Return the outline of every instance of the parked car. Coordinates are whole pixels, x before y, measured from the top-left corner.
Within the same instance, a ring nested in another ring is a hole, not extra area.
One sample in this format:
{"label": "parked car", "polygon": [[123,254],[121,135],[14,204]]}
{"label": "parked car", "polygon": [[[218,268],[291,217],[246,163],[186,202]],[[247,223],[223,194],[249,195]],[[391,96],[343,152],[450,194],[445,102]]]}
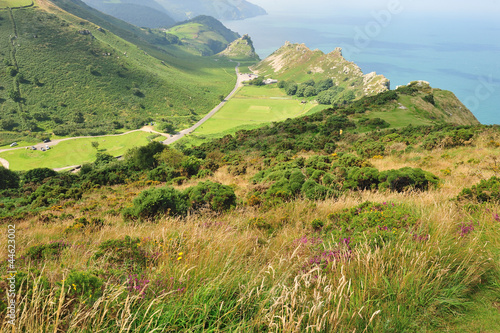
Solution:
{"label": "parked car", "polygon": [[46,151],[46,149],[42,147],[41,150],[42,151]]}
{"label": "parked car", "polygon": [[45,143],[47,143],[51,141],[50,139],[46,139],[42,141]]}
{"label": "parked car", "polygon": [[10,147],[13,147],[18,145],[17,142],[14,142],[10,144]]}
{"label": "parked car", "polygon": [[49,145],[46,145],[46,149],[49,150],[50,149]]}
{"label": "parked car", "polygon": [[32,150],[36,150],[38,149],[34,146],[32,146],[31,148]]}

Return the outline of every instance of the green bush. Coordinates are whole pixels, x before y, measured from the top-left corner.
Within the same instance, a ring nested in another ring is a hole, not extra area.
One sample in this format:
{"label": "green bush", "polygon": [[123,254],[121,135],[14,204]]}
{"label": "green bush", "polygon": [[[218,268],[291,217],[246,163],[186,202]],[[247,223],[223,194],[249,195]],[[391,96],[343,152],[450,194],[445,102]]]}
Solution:
{"label": "green bush", "polygon": [[193,156],[190,156],[184,160],[181,164],[182,169],[184,173],[190,176],[196,175],[200,169],[201,165],[203,164],[203,160],[200,159]]}
{"label": "green bush", "polygon": [[50,259],[55,259],[59,257],[62,251],[71,245],[63,241],[55,241],[57,242],[52,242],[48,244],[44,244],[32,246],[28,248],[24,256],[32,260],[37,261],[45,260]]}
{"label": "green bush", "polygon": [[379,179],[380,183],[378,188],[387,188],[393,191],[401,192],[414,189],[419,190],[427,190],[432,185],[436,186],[439,182],[439,178],[434,175],[419,168],[406,167],[396,170],[389,170],[380,172]]}
{"label": "green bush", "polygon": [[379,171],[375,168],[367,167],[362,168],[353,168],[349,171],[348,176],[346,182],[346,187],[348,188],[362,190],[372,189],[376,189],[379,183]]}
{"label": "green bush", "polygon": [[481,180],[479,184],[474,185],[470,188],[464,188],[460,193],[456,199],[463,200],[471,200],[479,202],[500,202],[500,178],[494,176],[487,180]]}
{"label": "green bush", "polygon": [[175,170],[171,167],[165,165],[161,165],[156,168],[148,172],[148,179],[151,180],[156,181],[167,182],[175,178],[180,176],[180,172]]}
{"label": "green bush", "polygon": [[335,238],[342,242],[346,243],[352,247],[367,240],[374,246],[382,246],[385,241],[393,239],[402,231],[412,231],[412,228],[417,225],[418,219],[415,213],[404,206],[399,204],[389,202],[379,203],[365,202],[360,205],[349,209],[345,209],[340,212],[329,214],[328,217],[332,224],[326,228],[327,232],[331,232]]}
{"label": "green bush", "polygon": [[137,170],[150,169],[154,168],[158,165],[158,161],[155,156],[160,153],[167,148],[166,146],[159,142],[154,141],[143,147],[138,147],[131,149],[126,153],[125,158],[131,166]]}
{"label": "green bush", "polygon": [[84,300],[91,298],[93,301],[102,295],[103,281],[98,277],[91,273],[87,272],[73,271],[66,277],[65,285],[68,290],[67,295],[80,298]]}
{"label": "green bush", "polygon": [[130,236],[125,236],[124,240],[116,239],[106,240],[99,245],[98,250],[92,257],[94,260],[102,258],[112,267],[121,269],[124,268],[128,271],[136,271],[144,269],[149,261],[147,252],[139,246],[141,242],[139,238],[132,239]]}
{"label": "green bush", "polygon": [[19,182],[20,178],[17,173],[14,172],[1,166],[0,167],[0,190],[12,188],[18,188],[19,186]]}
{"label": "green bush", "polygon": [[213,210],[219,212],[227,210],[236,205],[236,196],[232,187],[209,181],[201,182],[197,185],[189,188],[185,191],[185,194],[188,199],[190,207],[193,209],[197,209],[207,205]]}
{"label": "green bush", "polygon": [[133,201],[133,207],[125,210],[124,214],[125,218],[137,218],[150,219],[160,214],[167,214],[173,216],[186,214],[188,206],[184,195],[177,190],[171,187],[164,187],[162,188],[155,188],[146,190],[140,193]]}
{"label": "green bush", "polygon": [[327,197],[328,193],[328,188],[317,183],[311,179],[308,179],[303,185],[301,189],[301,191],[306,198],[310,200],[323,200]]}
{"label": "green bush", "polygon": [[56,176],[57,172],[51,169],[47,168],[35,168],[37,169],[32,169],[28,171],[22,176],[24,183],[40,183],[47,178]]}

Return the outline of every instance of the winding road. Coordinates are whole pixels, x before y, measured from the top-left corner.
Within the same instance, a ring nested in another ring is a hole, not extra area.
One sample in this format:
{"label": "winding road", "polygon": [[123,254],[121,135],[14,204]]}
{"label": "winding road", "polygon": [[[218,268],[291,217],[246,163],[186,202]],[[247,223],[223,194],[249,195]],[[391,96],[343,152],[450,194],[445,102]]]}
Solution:
{"label": "winding road", "polygon": [[180,139],[186,135],[191,133],[203,124],[209,119],[225,105],[229,99],[233,97],[234,95],[243,84],[244,81],[250,80],[249,74],[240,74],[239,69],[240,63],[238,62],[235,68],[236,73],[237,77],[237,81],[234,88],[226,98],[218,105],[213,109],[204,117],[190,128],[181,131],[173,135],[162,143],[166,144],[170,144]]}
{"label": "winding road", "polygon": [[[83,136],[58,139],[45,143],[39,143],[34,146],[39,150],[47,145],[50,147],[54,146],[61,142],[71,140],[86,138],[95,138],[126,135],[138,131],[144,131],[159,134],[168,138],[161,143],[168,145],[180,139],[186,135],[192,132],[204,123],[224,106],[230,98],[232,98],[239,88],[243,86],[243,82],[249,80],[250,76],[247,74],[240,74],[239,69],[240,63],[238,62],[235,69],[237,77],[237,81],[234,88],[224,100],[210,111],[208,114],[195,124],[189,128],[172,135],[155,131],[151,126],[144,126],[143,128],[113,135],[93,136]],[[0,153],[8,151],[31,148],[32,146],[23,146],[23,147],[0,149]],[[0,162],[5,168],[9,169],[9,162],[1,157]],[[54,169],[56,171],[61,171],[67,169],[73,169],[79,167],[78,165]]]}

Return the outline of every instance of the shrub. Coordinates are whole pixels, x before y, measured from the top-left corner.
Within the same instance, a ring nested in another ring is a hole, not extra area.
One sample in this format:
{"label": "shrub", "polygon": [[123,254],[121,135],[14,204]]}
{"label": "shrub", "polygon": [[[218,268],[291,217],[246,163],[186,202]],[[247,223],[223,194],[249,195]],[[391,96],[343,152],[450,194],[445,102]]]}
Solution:
{"label": "shrub", "polygon": [[5,189],[14,188],[18,188],[19,186],[19,181],[20,179],[18,175],[14,172],[1,166],[0,167],[0,190]]}
{"label": "shrub", "polygon": [[192,176],[197,174],[203,162],[204,161],[200,159],[193,156],[190,156],[182,162],[181,165],[183,172],[188,176]]}
{"label": "shrub", "polygon": [[180,172],[175,170],[171,167],[165,165],[161,165],[156,168],[148,172],[148,179],[151,180],[156,181],[167,182],[175,178],[180,176]]}
{"label": "shrub", "polygon": [[37,261],[49,259],[54,259],[59,257],[62,251],[71,245],[63,241],[58,241],[56,242],[52,242],[48,244],[44,244],[32,246],[28,248],[24,256],[30,259]]}
{"label": "shrub", "polygon": [[349,209],[345,209],[340,212],[327,215],[332,224],[328,229],[339,241],[343,241],[348,240],[351,246],[364,242],[366,238],[373,246],[382,246],[383,242],[394,238],[402,228],[410,231],[417,224],[418,218],[415,213],[406,208],[405,206],[393,203],[379,203],[365,202],[360,205]]}
{"label": "shrub", "polygon": [[413,189],[420,190],[427,190],[430,185],[437,185],[439,182],[439,178],[429,172],[423,171],[422,169],[416,168],[405,167],[397,170],[389,170],[381,172],[379,176],[379,182],[380,180],[379,188],[388,188],[392,191],[402,192]]}
{"label": "shrub", "polygon": [[185,193],[192,209],[197,209],[203,206],[208,205],[213,210],[218,212],[227,210],[236,205],[236,196],[232,187],[209,181],[201,182],[198,185],[188,188]]}
{"label": "shrub", "polygon": [[93,274],[88,272],[73,271],[66,277],[65,285],[68,289],[67,294],[74,297],[78,297],[84,300],[90,298],[95,299],[99,297],[102,293],[103,283],[101,279]]}
{"label": "shrub", "polygon": [[40,183],[45,179],[51,177],[57,176],[57,172],[51,169],[47,168],[35,168],[37,169],[32,169],[28,171],[24,174],[23,179],[24,183],[29,183],[31,182],[36,183]]}
{"label": "shrub", "polygon": [[125,236],[124,240],[117,239],[113,239],[105,241],[99,245],[98,250],[92,258],[97,259],[102,258],[113,267],[124,268],[128,271],[140,270],[146,266],[148,262],[148,257],[146,251],[140,247],[140,238],[135,238],[133,239],[129,236]]}
{"label": "shrub", "polygon": [[324,221],[320,219],[316,219],[311,222],[311,224],[312,228],[316,230],[318,230],[322,228],[323,228],[324,224]]}
{"label": "shrub", "polygon": [[172,216],[179,215],[184,215],[187,211],[188,206],[185,197],[182,193],[171,187],[166,187],[162,188],[155,188],[146,190],[140,193],[133,201],[133,207],[125,210],[124,215],[125,217],[150,219],[159,214],[167,214]]}
{"label": "shrub", "polygon": [[375,168],[367,167],[362,168],[354,168],[349,172],[346,183],[346,187],[353,189],[365,190],[368,189],[376,189],[379,183],[379,171]]}
{"label": "shrub", "polygon": [[289,179],[289,183],[290,189],[293,194],[296,194],[300,192],[301,188],[305,181],[305,177],[301,171],[299,170],[294,170],[291,174]]}
{"label": "shrub", "polygon": [[147,169],[152,169],[159,165],[155,155],[162,152],[167,147],[159,142],[154,141],[143,147],[138,147],[131,149],[126,153],[125,158],[129,163],[132,167],[138,170]]}
{"label": "shrub", "polygon": [[500,202],[500,178],[494,176],[487,180],[481,180],[479,184],[475,185],[470,188],[464,188],[460,193],[456,199],[463,200],[473,200],[479,202]]}
{"label": "shrub", "polygon": [[301,189],[301,191],[305,197],[309,199],[310,200],[323,200],[327,197],[328,193],[328,189],[324,186],[320,185],[311,179],[308,179],[303,185]]}

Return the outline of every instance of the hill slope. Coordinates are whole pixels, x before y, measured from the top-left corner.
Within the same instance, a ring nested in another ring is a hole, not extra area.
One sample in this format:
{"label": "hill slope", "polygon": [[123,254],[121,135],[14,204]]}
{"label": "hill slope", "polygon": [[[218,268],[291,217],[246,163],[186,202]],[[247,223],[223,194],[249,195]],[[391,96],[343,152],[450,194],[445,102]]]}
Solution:
{"label": "hill slope", "polygon": [[303,44],[293,44],[287,41],[286,44],[252,68],[261,76],[267,76],[283,80],[293,80],[299,82],[303,82],[311,79],[316,80],[331,78],[336,86],[345,88],[353,91],[358,98],[365,95],[371,95],[388,90],[390,86],[389,80],[383,76],[375,73],[371,73],[364,75],[359,67],[355,64],[346,60],[342,55],[342,51],[339,47],[332,52],[325,54],[319,50],[312,51]]}
{"label": "hill slope", "polygon": [[[153,34],[101,13],[77,1],[55,0],[54,3],[39,0],[38,7],[0,12],[0,125],[4,131],[11,131],[19,136],[56,130],[56,134],[102,134],[124,126],[135,128],[149,119],[164,120],[182,128],[192,123],[218,103],[218,96],[231,90],[236,79],[231,74],[235,64],[192,56],[173,47],[167,37]],[[59,4],[73,13],[69,13],[54,5]],[[14,141],[15,137],[8,135],[8,140]]]}
{"label": "hill slope", "polygon": [[163,7],[153,0],[125,0],[114,2],[99,0],[84,0],[85,3],[102,12],[140,27],[158,28],[159,27],[168,27],[174,25],[176,21],[168,15],[167,11]]}
{"label": "hill slope", "polygon": [[231,42],[240,37],[238,33],[234,32],[227,28],[218,20],[210,16],[201,15],[189,20],[178,23],[174,26],[166,30],[167,35],[172,35],[176,36],[181,40],[182,48],[191,53],[203,56],[210,56],[220,52],[226,48]]}
{"label": "hill slope", "polygon": [[192,18],[199,15],[209,15],[221,20],[237,20],[266,14],[265,10],[258,6],[244,0],[157,0],[158,3],[162,5],[173,18],[179,21]]}
{"label": "hill slope", "polygon": [[227,46],[228,47],[217,55],[223,56],[234,59],[252,60],[256,61],[260,60],[259,56],[256,53],[251,39],[248,35],[244,35]]}

